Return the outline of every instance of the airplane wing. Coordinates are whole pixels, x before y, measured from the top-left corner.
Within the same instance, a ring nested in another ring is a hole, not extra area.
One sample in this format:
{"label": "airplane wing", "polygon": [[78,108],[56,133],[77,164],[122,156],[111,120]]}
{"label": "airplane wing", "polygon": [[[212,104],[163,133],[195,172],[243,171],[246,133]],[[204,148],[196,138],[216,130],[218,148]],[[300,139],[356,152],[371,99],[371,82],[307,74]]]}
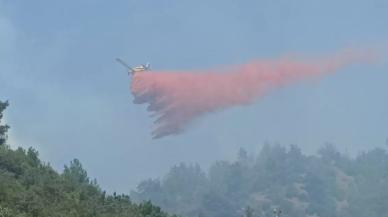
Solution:
{"label": "airplane wing", "polygon": [[129,69],[133,69],[126,64],[126,63],[121,60],[122,59],[117,58],[116,60],[127,68]]}

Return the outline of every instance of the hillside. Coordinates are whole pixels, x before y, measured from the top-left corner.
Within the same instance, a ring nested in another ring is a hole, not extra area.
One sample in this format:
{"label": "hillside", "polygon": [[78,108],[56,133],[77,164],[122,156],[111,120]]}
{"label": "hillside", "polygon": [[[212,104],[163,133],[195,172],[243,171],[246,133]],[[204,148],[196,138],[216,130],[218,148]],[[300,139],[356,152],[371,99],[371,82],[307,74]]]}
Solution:
{"label": "hillside", "polygon": [[326,144],[318,150],[317,156],[304,156],[297,145],[292,145],[288,148],[279,144],[272,144],[266,143],[256,158],[241,147],[235,162],[216,161],[206,173],[197,165],[187,165],[183,163],[173,166],[168,174],[162,179],[150,179],[142,181],[138,186],[137,191],[132,191],[130,195],[136,201],[150,200],[168,212],[180,214],[187,216],[196,216],[198,212],[210,217],[230,217],[241,216],[242,208],[248,206],[254,209],[254,216],[267,217],[274,216],[273,208],[280,207],[283,217],[330,217],[369,217],[386,216],[388,211],[388,160],[386,150],[379,148],[359,153],[356,158],[351,158],[337,150],[333,144]]}
{"label": "hillside", "polygon": [[[190,217],[201,215],[207,217],[223,217],[250,216],[272,217],[274,208],[281,208],[283,217],[299,216],[308,217],[384,217],[388,211],[388,157],[385,149],[379,148],[359,153],[357,157],[351,158],[345,153],[340,153],[333,144],[326,144],[319,149],[316,156],[305,156],[297,145],[290,145],[288,148],[279,144],[264,144],[260,153],[255,157],[242,148],[237,153],[237,158],[234,162],[216,161],[208,171],[203,171],[199,165],[188,165],[184,163],[173,166],[168,174],[161,179],[148,179],[141,182],[136,191],[131,191],[130,195],[119,194],[107,195],[99,186],[96,180],[90,180],[87,173],[78,159],[73,159],[60,174],[49,165],[40,160],[38,152],[32,148],[25,150],[21,147],[13,151],[7,143],[7,133],[9,126],[1,125],[1,120],[8,103],[0,101],[0,217],[113,217],[131,216],[138,217],[168,217],[170,212]],[[253,208],[253,215],[249,215],[246,208]]]}
{"label": "hillside", "polygon": [[96,180],[89,180],[87,173],[78,159],[71,161],[69,166],[65,165],[63,172],[59,173],[53,169],[50,165],[40,161],[38,152],[32,148],[25,150],[21,148],[14,150],[6,143],[6,137],[9,126],[1,125],[1,120],[8,103],[0,101],[0,217],[122,217],[126,216],[137,217],[168,217],[170,216],[149,201],[139,204],[133,203],[128,195],[120,194],[107,195],[106,192],[101,190]]}

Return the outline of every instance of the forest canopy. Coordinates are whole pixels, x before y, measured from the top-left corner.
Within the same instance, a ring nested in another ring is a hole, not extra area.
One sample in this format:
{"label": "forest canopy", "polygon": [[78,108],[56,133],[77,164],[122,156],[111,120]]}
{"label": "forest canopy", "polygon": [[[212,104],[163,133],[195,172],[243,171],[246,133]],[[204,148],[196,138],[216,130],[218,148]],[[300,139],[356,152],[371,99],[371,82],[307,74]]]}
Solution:
{"label": "forest canopy", "polygon": [[58,173],[52,167],[39,159],[39,153],[31,147],[27,150],[20,147],[15,150],[11,149],[7,142],[7,135],[8,125],[1,125],[4,110],[8,107],[8,102],[4,102],[0,101],[0,217],[122,217],[126,216],[137,217],[168,217],[171,216],[161,210],[160,207],[154,205],[149,201],[145,201],[139,204],[133,203],[128,195],[114,193],[110,195],[101,190],[96,180],[90,180],[86,171],[78,159],[74,159],[69,165],[65,165],[62,173]]}
{"label": "forest canopy", "polygon": [[388,212],[388,156],[385,149],[377,148],[359,153],[355,158],[351,158],[348,154],[339,152],[335,145],[328,143],[319,148],[316,155],[305,156],[297,145],[293,144],[288,147],[278,144],[271,144],[267,142],[263,146],[261,152],[256,156],[251,155],[242,147],[237,153],[237,158],[234,162],[224,161],[215,161],[208,171],[203,171],[199,165],[188,165],[184,163],[173,166],[169,172],[162,178],[144,180],[138,186],[137,191],[132,191],[130,195],[134,201],[141,201],[150,199],[157,205],[168,212],[180,214],[186,216],[196,216],[198,212],[210,217],[232,217],[246,215],[248,209],[253,211],[252,216],[273,217],[273,208],[280,208],[283,217],[309,216],[314,217],[375,217],[386,216]]}

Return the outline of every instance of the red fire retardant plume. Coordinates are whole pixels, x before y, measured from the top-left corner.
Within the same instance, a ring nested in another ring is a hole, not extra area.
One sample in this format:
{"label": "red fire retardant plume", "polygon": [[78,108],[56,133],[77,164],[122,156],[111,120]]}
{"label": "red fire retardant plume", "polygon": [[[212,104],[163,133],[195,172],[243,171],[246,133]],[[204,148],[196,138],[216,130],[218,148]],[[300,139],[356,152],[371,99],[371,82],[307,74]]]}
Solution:
{"label": "red fire retardant plume", "polygon": [[183,132],[185,127],[196,118],[206,113],[210,113],[240,105],[250,105],[268,93],[286,85],[301,81],[320,77],[328,73],[334,72],[353,63],[360,62],[371,62],[375,61],[377,56],[372,53],[348,51],[342,51],[330,57],[310,61],[292,60],[266,61],[256,61],[237,66],[225,67],[217,69],[198,71],[150,71],[135,73],[132,78],[131,87],[131,91],[135,97],[134,103],[138,104],[149,103],[148,110],[153,112],[152,117],[157,117],[153,127],[156,127],[152,133],[154,139],[163,137],[168,135],[179,134]]}

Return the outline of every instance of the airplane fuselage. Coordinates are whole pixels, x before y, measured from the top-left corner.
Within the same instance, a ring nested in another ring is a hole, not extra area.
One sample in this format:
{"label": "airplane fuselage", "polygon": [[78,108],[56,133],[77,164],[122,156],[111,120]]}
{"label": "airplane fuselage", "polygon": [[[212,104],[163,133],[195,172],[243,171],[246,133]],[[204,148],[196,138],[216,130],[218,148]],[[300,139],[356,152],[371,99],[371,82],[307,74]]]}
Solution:
{"label": "airplane fuselage", "polygon": [[136,73],[137,72],[147,71],[148,70],[144,68],[140,68],[137,67],[130,69],[127,71],[132,74]]}

